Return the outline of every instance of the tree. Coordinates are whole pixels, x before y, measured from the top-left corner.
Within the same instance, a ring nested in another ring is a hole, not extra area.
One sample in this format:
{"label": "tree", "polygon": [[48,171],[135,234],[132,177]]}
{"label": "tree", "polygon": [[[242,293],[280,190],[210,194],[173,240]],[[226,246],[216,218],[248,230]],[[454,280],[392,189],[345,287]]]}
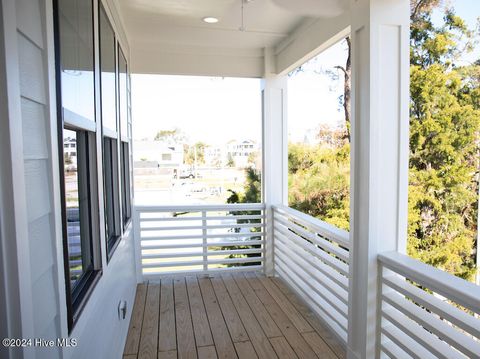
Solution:
{"label": "tree", "polygon": [[289,145],[288,165],[289,171],[289,205],[297,210],[328,222],[342,229],[349,230],[349,203],[350,179],[349,142],[339,147],[333,147],[317,145],[293,144]]}
{"label": "tree", "polygon": [[[228,190],[231,194],[227,200],[227,203],[261,203],[261,177],[260,172],[250,167],[245,169],[246,175],[246,180],[242,194],[230,189]],[[261,236],[252,236],[247,239],[245,245],[232,247],[230,246],[217,248],[220,250],[229,250],[236,249],[234,250],[260,248],[260,245],[249,245],[248,240],[260,240]],[[261,253],[250,253],[239,255],[232,254],[227,257],[229,258],[245,258],[260,257]],[[260,211],[233,211],[231,215],[257,215],[261,214]],[[242,224],[246,223],[257,224],[261,223],[261,219],[237,219],[237,224]],[[236,266],[239,265],[243,266],[256,265],[259,263],[253,262],[247,262],[249,263],[231,264]],[[254,233],[261,231],[261,227],[254,227],[249,230]],[[239,227],[233,229],[236,233],[240,232],[241,228]]]}
{"label": "tree", "polygon": [[179,144],[186,141],[186,136],[180,129],[176,128],[172,130],[162,130],[158,131],[154,138],[154,141],[159,141],[164,142],[168,144]]}
{"label": "tree", "polygon": [[206,144],[202,142],[198,142],[193,145],[184,145],[184,160],[185,164],[191,165],[200,164],[204,164],[205,162],[205,152]]}
{"label": "tree", "polygon": [[235,162],[231,153],[229,152],[227,155],[227,164],[226,162],[227,167],[233,167],[235,166]]}
{"label": "tree", "polygon": [[[457,61],[463,52],[471,50],[478,41],[476,32],[468,28],[463,20],[450,9],[444,9],[444,23],[438,27],[431,20],[432,11],[442,4],[439,0],[411,0],[411,32],[410,143],[408,237],[407,251],[410,256],[464,278],[471,279],[475,269],[474,257],[477,231],[480,140],[480,60],[466,66],[460,66]],[[349,144],[338,142],[338,146],[325,146],[289,145],[289,203],[292,207],[345,229],[349,228]],[[346,82],[350,80],[346,66],[335,67],[344,73]],[[318,135],[323,138],[332,136],[321,128]],[[345,115],[349,116],[348,107],[344,107]],[[346,86],[344,94],[350,89]]]}
{"label": "tree", "polygon": [[345,39],[348,49],[347,57],[346,62],[344,67],[339,65],[335,67],[343,72],[344,76],[344,92],[341,101],[344,111],[345,120],[346,126],[346,134],[345,136],[350,143],[351,129],[351,68],[351,40],[349,36]]}
{"label": "tree", "polygon": [[431,12],[441,2],[437,1],[411,1],[411,75],[410,144],[408,254],[425,262],[470,280],[474,272],[474,246],[477,223],[480,114],[479,109],[478,63],[464,68],[455,65],[460,52],[470,48],[473,43],[473,32],[468,29],[463,21],[450,9],[445,9],[444,24],[436,28],[431,19]]}
{"label": "tree", "polygon": [[70,154],[66,153],[64,157],[64,164],[67,165],[71,165],[73,162]]}

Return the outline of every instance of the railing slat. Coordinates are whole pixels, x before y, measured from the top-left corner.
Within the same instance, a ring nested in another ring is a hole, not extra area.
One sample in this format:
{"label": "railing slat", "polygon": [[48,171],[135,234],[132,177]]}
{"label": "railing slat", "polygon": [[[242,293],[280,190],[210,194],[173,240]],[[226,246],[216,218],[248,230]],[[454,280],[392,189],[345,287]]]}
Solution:
{"label": "railing slat", "polygon": [[349,255],[348,251],[336,246],[322,238],[317,236],[315,233],[310,232],[294,223],[288,221],[280,217],[276,217],[275,220],[287,230],[289,230],[295,233],[299,236],[303,236],[307,239],[311,241],[322,248],[326,251],[331,253],[337,256],[343,260],[348,263],[349,259]]}
{"label": "railing slat", "polygon": [[[382,306],[388,306],[388,310],[382,310],[383,320],[387,320],[400,329],[409,337],[422,345],[432,354],[441,358],[480,358],[480,318],[473,316],[479,313],[480,303],[480,287],[402,254],[395,252],[387,252],[378,256],[382,285],[380,294]],[[415,286],[420,286],[433,292],[433,295]]]}
{"label": "railing slat", "polygon": [[[264,260],[265,226],[264,204],[227,204],[225,205],[187,205],[165,206],[136,206],[135,209],[138,226],[136,236],[141,253],[139,261],[141,270],[144,277],[148,274],[149,278],[164,272],[173,273],[190,273],[189,267],[195,267],[195,273],[210,273],[214,266],[226,266],[223,270],[230,271],[238,268],[255,267],[257,262],[262,269]],[[214,248],[220,249],[215,252]]]}
{"label": "railing slat", "polygon": [[250,232],[248,233],[234,233],[212,234],[205,235],[203,234],[188,235],[166,236],[160,236],[142,237],[142,241],[150,241],[177,240],[196,239],[200,239],[205,238],[209,239],[214,238],[240,238],[263,237],[265,232]]}
{"label": "railing slat", "polygon": [[422,346],[416,341],[402,331],[396,326],[392,324],[382,326],[382,333],[386,336],[403,350],[407,353],[414,358],[423,359],[438,359],[438,357],[434,355],[428,350]]}
{"label": "railing slat", "polygon": [[472,316],[432,295],[412,285],[403,279],[399,278],[396,274],[391,276],[384,277],[383,282],[390,287],[431,311],[435,313],[449,321],[453,324],[479,338],[480,338],[480,322]]}
{"label": "railing slat", "polygon": [[293,251],[304,260],[308,262],[314,268],[318,270],[344,290],[348,293],[348,273],[343,274],[337,269],[332,267],[316,255],[315,251],[308,247],[308,245],[303,246],[303,245],[289,241],[287,237],[280,233],[277,233],[277,239],[289,242],[290,246],[287,247]]}
{"label": "railing slat", "polygon": [[452,300],[462,306],[476,313],[480,314],[480,286],[468,282],[440,270],[397,252],[389,252],[378,255],[378,259],[385,267],[414,281],[420,285],[424,286],[441,295]]}
{"label": "railing slat", "polygon": [[[348,276],[348,265],[319,248],[316,248],[312,245],[310,245],[313,252],[327,264],[331,266],[346,276]],[[288,238],[293,242],[300,245],[304,244],[305,240],[294,233],[286,230],[283,228],[279,228],[278,226],[274,226],[274,231],[279,232]]]}
{"label": "railing slat", "polygon": [[338,228],[325,222],[318,219],[305,214],[292,208],[284,206],[276,205],[278,206],[273,206],[273,210],[278,213],[286,215],[291,217],[309,226],[317,232],[323,236],[340,244],[346,248],[350,248],[349,236],[348,232]]}
{"label": "railing slat", "polygon": [[277,251],[276,253],[280,259],[287,265],[289,269],[305,282],[308,286],[328,303],[340,314],[346,319],[348,315],[348,302],[346,303],[342,297],[333,295],[331,290],[328,290],[331,288],[326,288],[323,283],[315,279],[311,271],[307,269],[302,267],[299,263],[287,257],[284,253]]}
{"label": "railing slat", "polygon": [[[405,299],[399,294],[395,292],[391,292],[389,293],[384,293],[382,297],[383,300],[394,307],[405,315],[436,335],[441,339],[459,350],[470,357],[480,354],[480,343],[476,343],[472,340],[432,315],[411,302]],[[445,354],[450,352],[449,356],[457,354],[453,350],[442,342],[443,348]]]}
{"label": "railing slat", "polygon": [[[256,224],[256,223],[237,224],[215,225],[208,225],[206,224],[199,226],[173,226],[157,227],[159,226],[153,227],[141,227],[141,231],[177,231],[190,230],[221,229],[244,228],[261,228],[265,227],[265,223],[260,223]],[[203,222],[207,222],[206,221],[205,217],[201,217]]]}
{"label": "railing slat", "polygon": [[313,265],[306,259],[307,253],[303,257],[299,255],[294,250],[290,250],[282,241],[277,240],[276,244],[278,245],[276,249],[281,253],[289,257],[306,271],[314,278],[323,285],[327,287],[330,292],[334,295],[346,305],[348,305],[348,292],[337,283],[324,274],[321,270],[318,270],[318,266]]}

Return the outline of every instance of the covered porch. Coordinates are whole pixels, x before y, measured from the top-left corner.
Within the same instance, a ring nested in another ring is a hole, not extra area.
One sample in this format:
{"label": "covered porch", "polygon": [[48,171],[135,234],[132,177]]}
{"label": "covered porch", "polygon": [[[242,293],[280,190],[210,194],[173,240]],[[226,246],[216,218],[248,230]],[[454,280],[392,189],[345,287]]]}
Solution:
{"label": "covered porch", "polygon": [[[58,70],[56,1],[1,0],[1,40],[0,84],[6,96],[0,109],[8,120],[0,133],[2,256],[5,272],[1,279],[0,303],[8,303],[8,335],[20,338],[76,338],[76,347],[6,349],[14,358],[277,358],[480,358],[480,287],[407,257],[409,118],[409,0],[329,0],[317,1],[253,0],[170,1],[164,0],[93,0],[86,11],[75,2],[65,4],[66,14],[88,25],[63,23],[93,55],[79,67],[76,61],[84,55],[67,40],[66,74],[72,78],[87,73],[90,85],[91,111],[83,117],[66,110],[61,101]],[[156,74],[260,78],[262,82],[262,194],[260,203],[177,205],[162,202],[146,207],[135,202],[132,174],[132,147],[131,88],[130,74]],[[290,71],[347,36],[351,38],[352,83],[350,232],[341,229],[288,207],[287,75]],[[85,153],[75,172],[83,165],[84,207],[76,206],[76,221],[67,218],[64,177],[64,143],[60,143],[64,129],[76,132]],[[77,306],[73,305],[78,293],[70,289],[87,270],[90,276]],[[88,253],[80,259],[69,246],[71,237],[82,254],[82,245],[90,245]],[[103,70],[101,41],[109,45]],[[216,25],[201,20],[209,17],[221,19]],[[107,104],[107,93],[113,111],[102,113]],[[106,125],[107,114],[111,116],[112,128]]]}

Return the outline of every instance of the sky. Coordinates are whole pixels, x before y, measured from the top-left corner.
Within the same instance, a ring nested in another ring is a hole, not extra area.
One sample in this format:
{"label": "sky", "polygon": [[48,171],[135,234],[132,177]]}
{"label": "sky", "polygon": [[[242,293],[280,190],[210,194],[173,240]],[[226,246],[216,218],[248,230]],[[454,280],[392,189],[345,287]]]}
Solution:
{"label": "sky", "polygon": [[[464,20],[471,30],[476,27],[478,20],[480,16],[480,0],[444,0],[444,5],[450,8],[453,8],[456,14]],[[464,53],[458,64],[467,65],[480,58],[480,45],[477,44],[476,49],[472,52],[468,53]],[[433,12],[432,21],[438,26],[443,23],[443,13],[441,9],[437,9],[437,10]]]}
{"label": "sky", "polygon": [[[144,75],[132,74],[133,136],[136,140],[147,138],[152,139],[158,131],[179,128],[185,132],[191,143],[201,141],[214,145],[220,145],[232,139],[250,139],[261,142],[261,88],[259,79],[223,78],[180,76]],[[288,96],[287,111],[289,141],[303,141],[307,132],[312,133],[321,124],[333,126],[344,121],[344,115],[337,98],[342,94],[343,83],[341,78],[337,81],[332,81],[330,77],[324,74],[324,70],[332,69],[337,65],[346,63],[346,45],[340,42],[326,50],[304,67],[304,71],[298,72],[290,76],[288,82]],[[457,14],[464,19],[471,28],[475,26],[477,17],[480,16],[480,0],[446,0],[447,5],[454,7]],[[442,13],[436,12],[433,20],[439,25],[442,21]],[[478,54],[465,54],[466,61],[478,58]]]}
{"label": "sky", "polygon": [[261,84],[259,79],[223,78],[184,76],[132,75],[132,101],[134,122],[133,133],[134,139],[153,138],[158,131],[179,128],[184,132],[192,143],[200,141],[215,145],[221,145],[232,139],[251,139],[259,142],[261,138]]}

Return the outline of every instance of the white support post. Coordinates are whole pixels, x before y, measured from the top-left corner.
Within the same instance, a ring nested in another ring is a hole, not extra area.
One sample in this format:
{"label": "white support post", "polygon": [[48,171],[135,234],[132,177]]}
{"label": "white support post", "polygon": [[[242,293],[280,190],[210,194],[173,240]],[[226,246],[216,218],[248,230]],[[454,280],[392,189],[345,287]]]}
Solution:
{"label": "white support post", "polygon": [[275,74],[275,57],[272,49],[268,48],[264,52],[265,66],[265,75],[262,84],[263,119],[263,200],[266,204],[265,217],[266,215],[265,274],[271,276],[275,274],[274,265],[274,254],[273,213],[271,209],[271,205],[283,204],[287,204],[287,187],[288,183],[287,174],[287,151],[286,112],[287,80],[286,76]]}
{"label": "white support post", "polygon": [[409,0],[350,0],[353,74],[352,123],[352,171],[351,232],[352,252],[350,258],[348,333],[348,358],[376,358],[380,357],[379,344],[380,335],[379,296],[381,291],[376,254],[393,249],[405,253],[406,247],[408,174],[409,77]]}

